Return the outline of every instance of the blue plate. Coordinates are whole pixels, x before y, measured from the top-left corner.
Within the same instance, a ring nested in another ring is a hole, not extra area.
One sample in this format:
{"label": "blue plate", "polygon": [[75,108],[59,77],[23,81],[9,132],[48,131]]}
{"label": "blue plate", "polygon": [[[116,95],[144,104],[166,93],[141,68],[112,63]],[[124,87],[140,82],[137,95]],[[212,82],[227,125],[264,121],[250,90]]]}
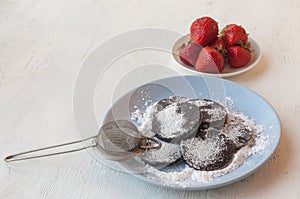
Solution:
{"label": "blue plate", "polygon": [[148,172],[144,164],[140,162],[137,157],[127,161],[116,163],[123,170],[144,181],[157,185],[170,188],[189,190],[201,190],[214,188],[224,186],[242,179],[254,172],[266,162],[272,155],[276,149],[279,143],[281,131],[280,121],[276,112],[268,102],[256,93],[242,86],[230,81],[219,78],[200,76],[175,76],[154,81],[137,88],[126,94],[115,103],[105,117],[104,122],[114,119],[130,119],[131,113],[137,109],[145,110],[151,104],[163,98],[174,95],[178,95],[193,98],[205,98],[220,101],[231,111],[241,112],[253,119],[257,124],[264,126],[263,130],[260,134],[268,137],[268,143],[263,150],[250,156],[241,166],[229,173],[223,176],[217,177],[208,182],[202,182],[192,181],[183,186],[175,182],[167,181]]}

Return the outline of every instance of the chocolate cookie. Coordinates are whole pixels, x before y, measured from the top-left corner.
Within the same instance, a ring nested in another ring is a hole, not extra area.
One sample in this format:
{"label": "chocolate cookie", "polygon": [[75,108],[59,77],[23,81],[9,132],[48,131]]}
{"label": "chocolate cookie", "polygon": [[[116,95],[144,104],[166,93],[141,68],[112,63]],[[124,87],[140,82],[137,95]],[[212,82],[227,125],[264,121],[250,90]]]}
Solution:
{"label": "chocolate cookie", "polygon": [[167,105],[162,109],[159,105],[153,113],[152,130],[156,133],[156,137],[163,141],[170,142],[179,143],[181,139],[184,139],[195,135],[199,126],[199,119],[201,114],[197,106],[185,100],[180,101],[176,100],[175,102],[171,103],[167,100]]}
{"label": "chocolate cookie", "polygon": [[223,133],[234,142],[236,149],[238,149],[248,144],[249,142],[253,137],[253,129],[248,125],[247,125],[243,119],[239,117],[231,116],[229,120],[230,121],[227,121],[223,129],[222,130]]}
{"label": "chocolate cookie", "polygon": [[211,171],[221,169],[225,167],[232,161],[235,151],[235,147],[234,143],[223,134],[217,131],[219,130],[214,130],[212,131],[208,131],[204,139],[197,137],[181,141],[180,145],[183,158],[189,166],[195,169],[205,171]]}
{"label": "chocolate cookie", "polygon": [[226,122],[227,112],[225,108],[220,104],[217,102],[211,100],[205,99],[192,99],[189,101],[199,107],[201,113],[200,124],[199,128],[202,129],[206,129],[210,127],[219,128],[223,127],[224,123]]}
{"label": "chocolate cookie", "polygon": [[160,149],[150,149],[146,150],[141,154],[140,155],[141,160],[150,165],[156,167],[164,168],[165,167],[172,165],[181,160],[180,144],[174,144],[161,141],[160,140],[161,144],[162,144]]}

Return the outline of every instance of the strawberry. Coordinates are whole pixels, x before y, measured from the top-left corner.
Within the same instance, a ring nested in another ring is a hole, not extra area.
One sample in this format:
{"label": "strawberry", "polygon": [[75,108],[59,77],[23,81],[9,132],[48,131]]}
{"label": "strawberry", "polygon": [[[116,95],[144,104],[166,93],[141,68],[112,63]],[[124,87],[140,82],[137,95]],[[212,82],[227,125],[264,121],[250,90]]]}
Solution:
{"label": "strawberry", "polygon": [[219,51],[220,52],[225,52],[226,50],[226,45],[224,41],[221,37],[218,37],[217,40],[214,41],[210,46]]}
{"label": "strawberry", "polygon": [[243,27],[235,24],[230,24],[223,28],[223,29],[221,32],[221,36],[224,40],[227,45],[229,46],[238,45],[238,44],[242,45],[246,45],[246,44],[248,40],[248,35]]}
{"label": "strawberry", "polygon": [[196,61],[198,57],[200,50],[201,52],[202,47],[199,45],[193,42],[189,42],[187,45],[185,44],[182,45],[179,52],[179,57],[182,62],[190,66],[195,66]]}
{"label": "strawberry", "polygon": [[221,73],[224,69],[224,58],[222,54],[215,49],[209,46],[205,47],[200,51],[198,58],[196,62],[196,67],[195,65],[196,70],[200,72],[215,73]]}
{"label": "strawberry", "polygon": [[203,17],[195,20],[192,24],[190,28],[190,36],[193,41],[203,46],[205,46],[209,45],[214,42],[217,38],[219,29],[218,28],[218,23],[213,19],[209,17]]}
{"label": "strawberry", "polygon": [[228,62],[231,67],[238,68],[245,66],[251,61],[252,56],[249,49],[245,48],[246,47],[235,45],[237,46],[232,46],[227,49],[228,53]]}

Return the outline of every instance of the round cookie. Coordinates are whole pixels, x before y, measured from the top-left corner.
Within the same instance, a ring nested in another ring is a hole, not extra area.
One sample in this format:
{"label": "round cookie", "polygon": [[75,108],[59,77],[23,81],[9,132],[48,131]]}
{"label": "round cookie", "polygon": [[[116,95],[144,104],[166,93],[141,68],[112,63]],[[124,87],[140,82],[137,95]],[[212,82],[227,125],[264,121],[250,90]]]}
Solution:
{"label": "round cookie", "polygon": [[234,143],[223,134],[219,132],[215,131],[210,131],[205,135],[205,139],[198,137],[193,138],[181,141],[180,145],[183,158],[189,166],[195,169],[205,171],[211,171],[221,169],[227,166],[232,161],[235,151],[235,147]]}
{"label": "round cookie", "polygon": [[239,117],[231,116],[229,120],[226,123],[222,130],[223,133],[230,139],[234,142],[236,149],[238,149],[248,144],[253,137],[253,129],[248,125],[247,125],[243,119]]}
{"label": "round cookie", "polygon": [[226,122],[227,114],[227,110],[219,103],[211,100],[205,99],[192,99],[189,101],[199,107],[201,114],[200,124],[199,128],[202,129],[206,129],[210,127],[219,128],[223,127],[224,123]]}
{"label": "round cookie", "polygon": [[195,105],[185,100],[179,101],[169,104],[162,109],[158,108],[153,113],[152,129],[156,134],[155,136],[161,140],[169,142],[179,143],[181,139],[184,139],[195,135],[199,126],[200,114],[199,108]]}
{"label": "round cookie", "polygon": [[160,141],[162,145],[161,144],[161,148],[157,149],[148,149],[146,150],[142,153],[140,155],[141,160],[148,164],[152,166],[157,167],[163,168],[174,164],[181,160],[180,144],[174,144],[161,141]]}

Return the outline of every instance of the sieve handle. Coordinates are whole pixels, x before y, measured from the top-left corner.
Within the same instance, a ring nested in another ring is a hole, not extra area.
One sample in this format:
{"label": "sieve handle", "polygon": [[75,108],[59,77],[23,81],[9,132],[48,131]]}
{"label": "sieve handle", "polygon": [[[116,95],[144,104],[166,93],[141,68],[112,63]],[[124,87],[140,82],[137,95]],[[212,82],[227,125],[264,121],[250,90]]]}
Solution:
{"label": "sieve handle", "polygon": [[68,146],[83,142],[88,140],[96,138],[96,136],[93,136],[88,138],[76,141],[66,143],[62,144],[45,147],[27,151],[14,154],[8,156],[4,158],[4,161],[7,162],[17,161],[31,159],[44,157],[57,155],[79,151],[92,147],[96,146],[96,144],[90,144],[89,146],[81,147],[70,150],[63,151],[50,153],[46,154],[39,155],[27,156],[23,157],[23,155],[29,154],[37,152],[55,148],[58,148],[69,145]]}
{"label": "sieve handle", "polygon": [[161,142],[159,142],[159,141],[149,137],[144,137],[139,147],[142,149],[160,149],[161,147]]}

